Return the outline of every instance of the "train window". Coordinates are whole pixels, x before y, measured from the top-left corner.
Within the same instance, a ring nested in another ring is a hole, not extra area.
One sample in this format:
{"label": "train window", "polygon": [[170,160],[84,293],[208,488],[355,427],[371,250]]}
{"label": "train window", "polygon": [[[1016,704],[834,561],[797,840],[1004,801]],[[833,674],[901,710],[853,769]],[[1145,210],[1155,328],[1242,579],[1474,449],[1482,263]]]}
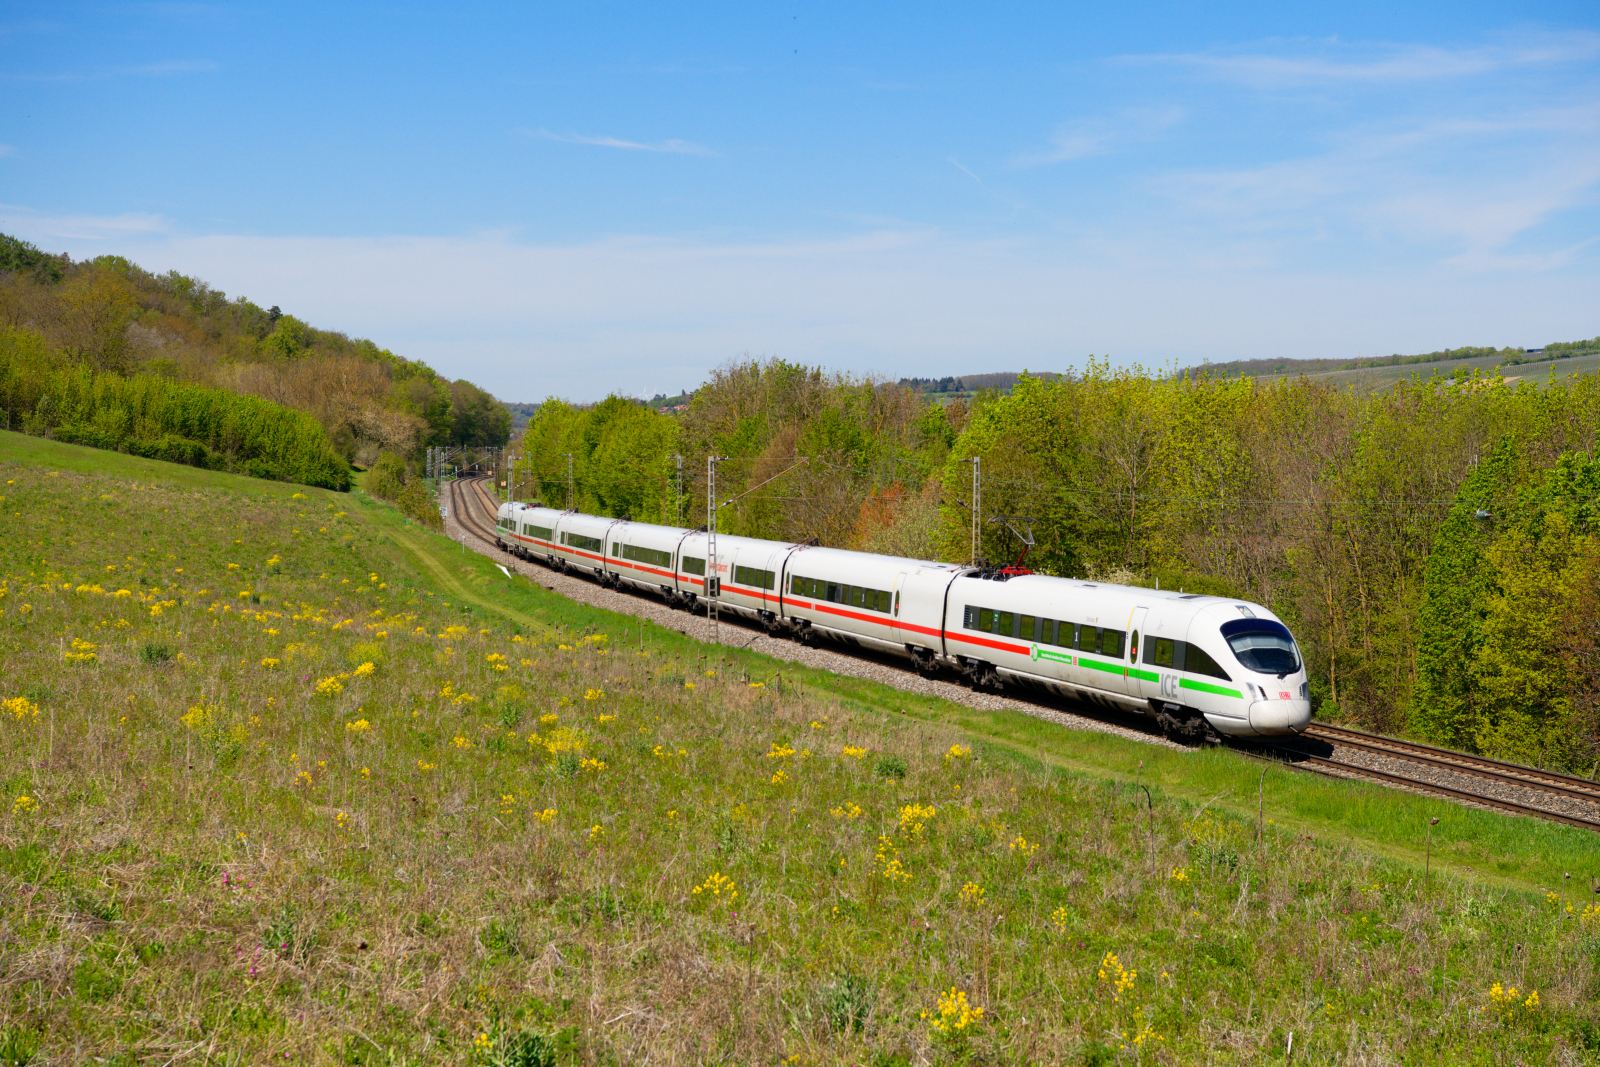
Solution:
{"label": "train window", "polygon": [[620,542],[612,542],[612,556],[616,557],[620,555],[621,547]]}
{"label": "train window", "polygon": [[1247,670],[1284,675],[1297,672],[1300,668],[1300,659],[1292,638],[1285,627],[1269,620],[1259,620],[1247,629],[1241,629],[1242,620],[1235,620],[1223,626],[1223,634],[1237,659]]}
{"label": "train window", "polygon": [[1182,644],[1169,639],[1153,638],[1147,641],[1145,649],[1145,663],[1161,667],[1173,668],[1177,666],[1174,659],[1175,647]]}
{"label": "train window", "polygon": [[1020,619],[1018,634],[1024,641],[1037,641],[1039,636],[1038,629],[1038,621],[1034,616],[1022,615]]}
{"label": "train window", "polygon": [[1100,653],[1103,655],[1120,657],[1123,653],[1123,643],[1126,636],[1125,632],[1106,629],[1101,631],[1100,640]]}
{"label": "train window", "polygon": [[762,589],[774,589],[775,579],[775,572],[749,567],[735,566],[735,583]]}
{"label": "train window", "polygon": [[899,594],[897,591],[894,595],[893,606],[893,613],[897,618],[899,613]]}
{"label": "train window", "polygon": [[549,528],[532,525],[524,526],[524,533],[531,536],[548,541],[553,539],[553,530]]}
{"label": "train window", "polygon": [[1229,676],[1211,656],[1202,649],[1194,644],[1187,644],[1185,651],[1183,669],[1188,672],[1226,680],[1231,680]]}
{"label": "train window", "polygon": [[1015,636],[1014,626],[1016,621],[1013,612],[997,612],[994,633],[1003,636]]}
{"label": "train window", "polygon": [[683,572],[703,576],[705,573],[705,560],[700,558],[682,557],[680,561]]}
{"label": "train window", "polygon": [[877,610],[881,612],[887,613],[891,612],[893,595],[890,591],[881,590],[877,592]]}
{"label": "train window", "polygon": [[567,546],[602,553],[604,549],[603,542],[598,538],[588,536],[575,533],[570,533],[565,535]]}
{"label": "train window", "polygon": [[977,612],[976,623],[975,629],[981,632],[993,632],[994,620],[995,613],[990,609],[979,608]]}
{"label": "train window", "polygon": [[668,551],[647,548],[639,546],[623,545],[620,550],[623,558],[658,566],[670,568],[672,563],[672,553]]}

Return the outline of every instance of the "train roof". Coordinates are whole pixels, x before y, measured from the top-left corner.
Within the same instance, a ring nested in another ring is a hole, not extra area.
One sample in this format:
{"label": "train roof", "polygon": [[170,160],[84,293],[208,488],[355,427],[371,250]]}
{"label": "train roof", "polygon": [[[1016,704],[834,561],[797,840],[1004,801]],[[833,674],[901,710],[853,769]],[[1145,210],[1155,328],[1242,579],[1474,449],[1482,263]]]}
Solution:
{"label": "train roof", "polygon": [[1225,601],[1235,599],[1219,597],[1207,594],[1189,594],[1181,590],[1163,590],[1076,578],[1064,578],[1046,575],[1030,574],[1010,578],[1007,584],[1021,584],[1026,585],[1067,583],[1070,587],[1118,593],[1150,599],[1199,603],[1209,601]]}
{"label": "train roof", "polygon": [[831,554],[854,557],[870,556],[873,563],[881,565],[890,565],[909,570],[938,570],[950,572],[966,571],[972,569],[965,565],[894,556],[821,546],[809,546],[800,546],[806,556],[827,556]]}

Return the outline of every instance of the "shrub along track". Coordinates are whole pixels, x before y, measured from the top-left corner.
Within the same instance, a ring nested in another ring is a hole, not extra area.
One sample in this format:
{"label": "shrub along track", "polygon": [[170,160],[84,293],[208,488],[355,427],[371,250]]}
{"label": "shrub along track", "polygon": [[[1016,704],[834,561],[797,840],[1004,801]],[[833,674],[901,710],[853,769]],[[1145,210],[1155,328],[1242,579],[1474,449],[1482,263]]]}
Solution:
{"label": "shrub along track", "polygon": [[[898,659],[836,644],[806,645],[768,635],[761,626],[729,612],[720,614],[720,644],[749,650],[816,669],[877,682],[906,692],[935,697],[983,711],[1016,711],[1063,726],[1106,733],[1145,743],[1177,749],[1186,748],[1165,738],[1154,722],[1139,715],[1094,711],[1046,695],[979,692],[951,681],[923,677],[905,668]],[[598,608],[645,619],[710,645],[717,642],[707,617],[675,609],[649,594],[603,588],[590,577],[566,573],[520,559],[497,548],[492,517],[498,506],[479,477],[446,482],[449,511],[445,526],[450,535],[502,566],[568,598]]]}

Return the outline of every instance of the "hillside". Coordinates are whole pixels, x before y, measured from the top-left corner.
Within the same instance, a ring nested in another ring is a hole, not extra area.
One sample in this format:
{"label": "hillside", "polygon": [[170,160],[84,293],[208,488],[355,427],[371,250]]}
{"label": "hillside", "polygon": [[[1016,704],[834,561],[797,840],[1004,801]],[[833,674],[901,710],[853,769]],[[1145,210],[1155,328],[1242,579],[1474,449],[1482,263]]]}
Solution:
{"label": "hillside", "polygon": [[[0,541],[0,800],[0,914],[9,940],[0,985],[0,1056],[11,1062],[169,1062],[202,1047],[219,1062],[506,1065],[732,1061],[819,1064],[1276,1062],[1293,1030],[1297,1058],[1457,1062],[1493,1046],[1509,1060],[1570,1062],[1596,1044],[1594,908],[1560,871],[1592,869],[1593,836],[1359,785],[1260,770],[1228,751],[1184,752],[966,708],[688,641],[677,633],[564,601],[412,526],[367,499],[169,466],[0,433],[0,507],[34,539]],[[1435,814],[1431,879],[1418,879],[1418,831]],[[81,539],[86,500],[99,538]]]}
{"label": "hillside", "polygon": [[1242,377],[1322,376],[1355,371],[1380,371],[1392,368],[1406,368],[1398,373],[1373,376],[1374,381],[1389,383],[1403,374],[1418,373],[1427,374],[1448,364],[1468,363],[1478,367],[1513,366],[1544,363],[1600,354],[1600,336],[1591,340],[1551,343],[1539,349],[1466,347],[1421,354],[1349,359],[1268,358],[1207,363],[1185,367],[1176,372],[1177,377],[1208,375],[1221,378]]}
{"label": "hillside", "polygon": [[[343,460],[369,466],[383,450],[411,457],[429,445],[504,445],[510,430],[510,413],[488,393],[467,381],[449,381],[421,362],[405,359],[371,341],[316,328],[275,306],[264,308],[244,297],[231,298],[202,281],[176,272],[155,276],[117,255],[79,262],[47,253],[14,238],[0,234],[0,329],[23,336],[10,347],[54,368],[81,367],[96,375],[151,376],[268,400],[314,417]],[[15,428],[34,410],[15,411],[15,398],[7,396],[4,425]]]}
{"label": "hillside", "polygon": [[969,399],[980,392],[993,391],[1007,396],[1024,374],[1044,380],[1052,380],[1062,376],[1054,372],[1025,372],[995,372],[957,376],[947,376],[938,379],[914,377],[899,379],[896,384],[924,395],[938,403],[956,399]]}

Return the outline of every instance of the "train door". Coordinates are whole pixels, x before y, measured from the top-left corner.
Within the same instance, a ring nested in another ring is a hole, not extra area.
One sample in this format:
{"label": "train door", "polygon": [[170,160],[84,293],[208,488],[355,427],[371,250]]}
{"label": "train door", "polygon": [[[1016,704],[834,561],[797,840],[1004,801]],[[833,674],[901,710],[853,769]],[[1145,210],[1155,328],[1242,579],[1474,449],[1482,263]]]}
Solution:
{"label": "train door", "polygon": [[1133,696],[1141,696],[1143,692],[1142,677],[1150,673],[1140,668],[1141,647],[1145,640],[1145,626],[1148,609],[1143,606],[1136,606],[1129,615],[1127,646],[1125,652],[1125,692]]}
{"label": "train door", "polygon": [[[902,571],[897,574],[893,582],[891,598],[891,609],[892,619],[891,628],[892,634],[891,639],[897,643],[906,643],[906,639],[903,635],[901,625],[901,600],[907,577],[906,572]],[[920,644],[919,640],[910,642]]]}

